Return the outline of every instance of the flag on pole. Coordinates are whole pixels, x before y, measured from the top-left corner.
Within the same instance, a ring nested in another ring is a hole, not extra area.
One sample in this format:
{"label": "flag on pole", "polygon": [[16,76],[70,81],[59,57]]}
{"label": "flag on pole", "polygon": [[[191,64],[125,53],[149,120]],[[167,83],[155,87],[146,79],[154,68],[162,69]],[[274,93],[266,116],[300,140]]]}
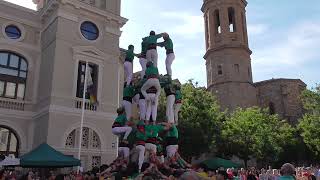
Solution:
{"label": "flag on pole", "polygon": [[[84,83],[83,93],[82,102],[82,112],[80,126],[79,143],[78,155],[78,159],[81,159],[81,155],[82,141],[83,127],[84,117],[85,107],[86,99],[87,83],[88,67],[88,62],[86,62],[85,72]],[[80,165],[78,168],[78,174],[80,170]]]}

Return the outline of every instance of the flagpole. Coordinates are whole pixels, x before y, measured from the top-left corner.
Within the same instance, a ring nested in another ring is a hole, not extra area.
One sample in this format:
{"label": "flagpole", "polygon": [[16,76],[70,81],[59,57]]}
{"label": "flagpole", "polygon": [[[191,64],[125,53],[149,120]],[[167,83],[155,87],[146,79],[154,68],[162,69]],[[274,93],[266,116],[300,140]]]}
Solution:
{"label": "flagpole", "polygon": [[[88,62],[86,62],[85,72],[84,83],[83,95],[82,102],[82,111],[80,127],[79,144],[78,155],[78,159],[81,160],[80,158],[81,158],[82,139],[83,129],[84,116],[85,108],[86,95],[87,87],[87,80],[88,66]],[[78,166],[78,173],[80,173],[80,166],[82,165]]]}
{"label": "flagpole", "polygon": [[[121,76],[120,75],[120,65],[118,68],[118,108],[120,105],[120,80]],[[118,153],[119,149],[118,145],[119,143],[119,139],[117,135],[116,140],[116,146],[115,144],[116,148],[116,157],[118,157],[119,153],[118,155],[119,151]]]}

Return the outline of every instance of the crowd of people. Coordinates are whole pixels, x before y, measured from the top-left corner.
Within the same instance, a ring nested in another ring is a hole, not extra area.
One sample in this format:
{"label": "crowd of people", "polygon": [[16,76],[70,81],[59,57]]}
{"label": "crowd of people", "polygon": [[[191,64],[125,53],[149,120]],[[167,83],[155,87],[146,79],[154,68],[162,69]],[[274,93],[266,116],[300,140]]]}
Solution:
{"label": "crowd of people", "polygon": [[295,168],[292,164],[286,163],[279,169],[273,169],[270,167],[266,169],[263,168],[259,170],[253,167],[246,169],[242,168],[238,169],[230,168],[226,169],[222,168],[216,169],[210,169],[203,164],[201,164],[191,167],[188,163],[179,162],[179,154],[175,158],[176,162],[173,161],[162,164],[153,159],[150,163],[144,163],[143,165],[142,172],[138,173],[138,165],[133,163],[129,163],[125,160],[121,158],[118,158],[109,165],[103,165],[99,168],[93,168],[91,171],[83,173],[76,173],[76,171],[65,174],[57,174],[51,170],[45,177],[40,178],[40,173],[36,171],[29,171],[24,174],[18,171],[0,170],[0,180],[39,180],[43,179],[54,180],[91,180],[116,179],[155,180],[161,179],[170,180],[174,180],[178,179],[185,180],[320,180],[320,171],[319,167],[299,167]]}

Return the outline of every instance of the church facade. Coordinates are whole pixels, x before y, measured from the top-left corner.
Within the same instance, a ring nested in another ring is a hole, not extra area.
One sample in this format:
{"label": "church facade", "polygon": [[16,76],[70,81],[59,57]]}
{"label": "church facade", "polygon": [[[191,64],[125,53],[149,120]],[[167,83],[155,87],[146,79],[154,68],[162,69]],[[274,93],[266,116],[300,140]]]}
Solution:
{"label": "church facade", "polygon": [[[128,20],[120,16],[120,0],[42,0],[38,11],[30,10],[8,2],[0,0],[0,138],[0,153],[12,156],[18,157],[45,142],[67,155],[77,157],[79,144],[79,137],[82,107],[85,109],[84,116],[81,157],[82,165],[85,169],[111,162],[116,156],[117,140],[111,133],[110,128],[116,115],[115,110],[119,105],[123,84],[123,74],[122,63],[120,59],[119,39],[121,34],[120,29]],[[89,103],[89,95],[86,93],[86,102],[82,103],[85,70],[87,62],[93,85],[94,93],[100,103],[97,105]]]}
{"label": "church facade", "polygon": [[246,12],[247,0],[205,0],[201,9],[204,14],[205,28],[206,54],[203,56],[206,61],[207,83],[208,90],[215,94],[223,110],[227,109],[232,111],[239,107],[243,108],[256,106],[268,108],[271,114],[275,113],[292,123],[296,123],[303,113],[303,109],[302,104],[299,98],[300,93],[306,88],[306,84],[299,79],[288,79],[282,78],[278,79],[274,79],[258,82],[253,82],[252,77],[251,59],[250,56],[252,52],[249,47],[246,17]]}

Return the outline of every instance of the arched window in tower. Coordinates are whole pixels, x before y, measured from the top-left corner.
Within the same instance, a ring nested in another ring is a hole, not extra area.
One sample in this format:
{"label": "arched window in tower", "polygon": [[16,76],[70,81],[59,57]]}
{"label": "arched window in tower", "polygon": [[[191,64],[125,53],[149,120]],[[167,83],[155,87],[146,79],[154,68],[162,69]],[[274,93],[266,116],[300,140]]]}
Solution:
{"label": "arched window in tower", "polygon": [[223,73],[222,69],[222,65],[218,65],[217,67],[218,71],[217,70],[218,74],[218,75],[222,75]]}
{"label": "arched window in tower", "polygon": [[221,26],[220,19],[219,10],[215,10],[214,13],[215,28],[215,32],[216,34],[220,34],[221,32]]}
{"label": "arched window in tower", "polygon": [[206,48],[210,47],[209,46],[209,40],[210,42],[209,33],[209,23],[208,19],[209,19],[207,15],[205,17],[205,28],[206,42]]}
{"label": "arched window in tower", "polygon": [[239,68],[239,64],[234,64],[234,70],[237,74],[238,73],[240,72]]}
{"label": "arched window in tower", "polygon": [[232,32],[236,32],[236,28],[235,17],[235,11],[233,7],[229,7],[228,10],[229,26],[229,31]]}
{"label": "arched window in tower", "polygon": [[269,105],[269,112],[271,115],[275,114],[275,106],[273,102],[270,102]]}

